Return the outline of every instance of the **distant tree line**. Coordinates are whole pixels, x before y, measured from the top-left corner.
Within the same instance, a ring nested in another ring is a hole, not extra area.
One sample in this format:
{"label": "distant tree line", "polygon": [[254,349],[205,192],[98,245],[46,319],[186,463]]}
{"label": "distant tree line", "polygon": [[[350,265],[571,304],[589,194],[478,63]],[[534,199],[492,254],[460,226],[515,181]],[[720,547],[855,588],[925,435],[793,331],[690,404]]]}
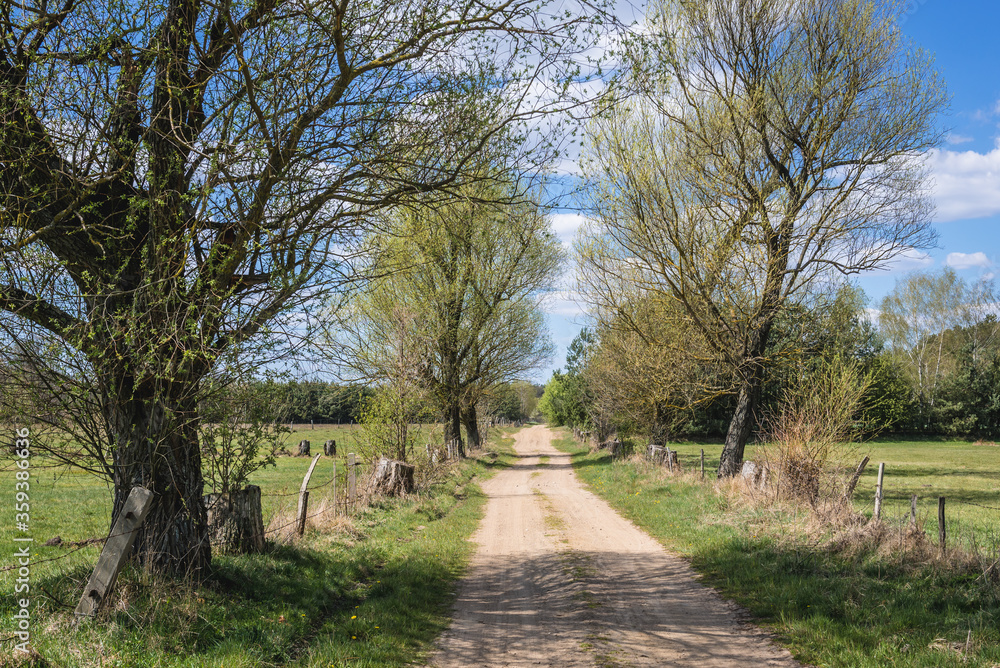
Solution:
{"label": "distant tree line", "polygon": [[[359,384],[342,384],[317,380],[295,380],[285,382],[257,381],[254,394],[262,401],[277,402],[269,413],[285,423],[308,423],[349,424],[361,421],[365,403],[377,393],[374,388]],[[482,401],[484,416],[507,419],[511,421],[526,420],[533,415],[543,388],[523,381],[497,384]],[[417,411],[417,420],[421,422],[441,422],[444,417],[433,401],[425,400]],[[215,401],[201,408],[204,420],[210,423],[216,421],[219,402]]]}
{"label": "distant tree line", "polygon": [[[867,386],[855,423],[862,435],[902,434],[1000,440],[1000,325],[995,313],[996,298],[991,282],[967,284],[950,270],[907,275],[879,305],[876,325],[862,290],[846,284],[830,297],[788,308],[776,323],[766,356],[772,363],[755,416],[755,437],[764,438],[767,421],[780,413],[786,392],[827,360],[840,359],[856,365]],[[565,370],[556,372],[547,384],[539,408],[549,422],[593,430],[600,439],[613,434],[644,437],[652,441],[692,438],[724,438],[736,403],[733,384],[724,367],[673,353],[669,344],[671,334],[662,332],[659,340],[633,341],[612,322],[601,327],[583,330],[570,346]],[[662,330],[671,329],[669,318],[661,312]]]}

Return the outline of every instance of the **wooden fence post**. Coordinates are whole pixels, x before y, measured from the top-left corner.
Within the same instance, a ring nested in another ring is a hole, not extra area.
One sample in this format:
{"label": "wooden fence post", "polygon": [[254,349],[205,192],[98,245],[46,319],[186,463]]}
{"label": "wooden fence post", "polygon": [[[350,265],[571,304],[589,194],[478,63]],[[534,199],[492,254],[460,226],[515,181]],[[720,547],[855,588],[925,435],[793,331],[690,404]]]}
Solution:
{"label": "wooden fence post", "polygon": [[701,449],[700,460],[701,474],[701,478],[704,479],[705,473],[705,454],[704,449]]}
{"label": "wooden fence post", "polygon": [[883,487],[884,469],[885,465],[883,461],[879,465],[876,489],[875,495],[874,518],[880,519],[883,497]]}
{"label": "wooden fence post", "polygon": [[356,458],[354,453],[348,453],[348,463],[347,461],[348,473],[347,472],[348,480],[348,504],[354,504],[356,493]]}
{"label": "wooden fence post", "polygon": [[97,564],[88,582],[83,595],[75,611],[75,617],[81,618],[94,616],[114,584],[121,568],[129,554],[136,535],[153,502],[153,492],[145,488],[135,487],[131,491],[103,548]]}
{"label": "wooden fence post", "polygon": [[296,531],[299,536],[303,536],[307,514],[308,498],[309,494],[307,488],[311,476],[320,457],[320,453],[314,456],[314,457],[307,471],[300,487],[299,499],[298,503]]}
{"label": "wooden fence post", "polygon": [[845,490],[843,498],[846,504],[851,501],[853,493],[869,461],[869,457],[865,456],[858,465],[846,489]]}
{"label": "wooden fence post", "polygon": [[671,451],[669,447],[665,445],[665,453],[667,461],[668,469],[672,474],[674,472],[673,459]]}
{"label": "wooden fence post", "polygon": [[944,551],[946,546],[946,535],[945,512],[945,497],[939,497],[938,502],[938,513],[939,535],[939,545],[941,550]]}
{"label": "wooden fence post", "polygon": [[917,523],[917,502],[918,498],[915,494],[911,495],[910,522],[910,526],[912,529],[916,529]]}

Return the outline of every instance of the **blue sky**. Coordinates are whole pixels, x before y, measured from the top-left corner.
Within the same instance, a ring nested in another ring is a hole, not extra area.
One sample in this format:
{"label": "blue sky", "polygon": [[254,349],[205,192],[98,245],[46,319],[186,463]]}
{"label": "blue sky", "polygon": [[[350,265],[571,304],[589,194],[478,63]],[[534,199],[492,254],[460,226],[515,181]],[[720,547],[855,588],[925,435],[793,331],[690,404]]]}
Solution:
{"label": "blue sky", "polygon": [[[909,271],[950,266],[969,281],[1000,274],[1000,97],[1000,43],[995,34],[1000,21],[1000,4],[990,0],[951,2],[944,0],[909,0],[902,22],[902,30],[917,46],[931,52],[948,88],[952,107],[940,120],[941,127],[948,131],[948,141],[928,158],[937,210],[934,227],[939,236],[937,249],[899,259],[891,269],[865,275],[857,280],[874,305]],[[565,349],[587,321],[581,307],[565,294],[560,294],[547,305],[549,326],[558,350],[550,366],[536,373],[535,381],[542,382],[565,363]],[[569,212],[554,216],[555,231],[567,243],[572,239],[581,217]]]}

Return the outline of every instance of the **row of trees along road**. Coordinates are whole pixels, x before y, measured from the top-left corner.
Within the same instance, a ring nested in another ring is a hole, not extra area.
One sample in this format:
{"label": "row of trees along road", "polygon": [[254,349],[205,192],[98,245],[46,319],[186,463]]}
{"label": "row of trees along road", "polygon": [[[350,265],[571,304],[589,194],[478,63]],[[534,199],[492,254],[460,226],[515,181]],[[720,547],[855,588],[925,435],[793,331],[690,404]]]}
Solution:
{"label": "row of trees along road", "polygon": [[[914,272],[899,279],[894,289],[872,310],[862,290],[848,283],[826,292],[814,292],[808,304],[792,304],[776,318],[766,354],[771,362],[758,405],[758,437],[767,443],[780,434],[780,427],[798,401],[808,405],[818,388],[853,379],[856,387],[841,386],[840,397],[859,397],[849,423],[854,435],[894,434],[1000,440],[1000,321],[997,317],[997,289],[992,279],[968,283],[947,268],[936,272]],[[630,325],[617,321],[582,331],[568,349],[566,372],[557,372],[545,387],[540,409],[549,421],[595,430],[597,437],[641,435],[660,443],[679,438],[724,437],[737,399],[730,393],[705,389],[730,387],[732,370],[709,357],[685,356],[674,362],[679,337],[685,336],[684,320],[669,312],[659,313],[644,304],[622,314],[629,322],[643,317],[644,331],[657,334],[643,339]]]}
{"label": "row of trees along road", "polygon": [[[592,143],[584,169],[589,188],[589,226],[576,245],[581,288],[597,322],[661,343],[681,360],[691,350],[728,369],[728,387],[702,387],[706,393],[733,393],[736,398],[718,473],[729,477],[739,471],[771,359],[768,346],[777,320],[788,307],[805,299],[810,288],[833,277],[882,267],[900,252],[930,245],[934,238],[929,226],[931,213],[920,156],[942,139],[934,118],[947,104],[941,82],[928,56],[908,45],[895,23],[902,5],[854,0],[774,0],[685,2],[658,0],[648,7],[648,31],[628,42],[629,86],[637,95],[614,103],[591,126]],[[643,314],[654,311],[683,321],[683,336],[668,339]]]}
{"label": "row of trees along road", "polygon": [[[310,339],[309,307],[354,279],[355,243],[383,211],[432,192],[459,191],[469,180],[482,181],[475,157],[488,145],[504,168],[491,176],[516,180],[550,163],[559,148],[534,130],[539,116],[575,106],[569,85],[586,76],[583,54],[595,40],[606,13],[595,5],[551,8],[545,1],[411,0],[391,5],[363,0],[339,2],[265,0],[249,3],[166,0],[142,3],[83,0],[58,5],[29,1],[4,5],[0,29],[0,350],[9,373],[32,383],[34,395],[5,386],[6,424],[49,421],[69,437],[50,440],[74,448],[53,453],[107,476],[114,486],[112,525],[133,486],[149,487],[156,498],[133,549],[151,571],[198,572],[210,564],[197,413],[215,373],[238,378],[240,369],[289,356],[297,341]],[[508,197],[502,188],[482,197]]]}
{"label": "row of trees along road", "polygon": [[[515,184],[498,193],[495,186],[486,183],[467,186],[455,198],[395,210],[386,221],[386,228],[371,237],[372,272],[379,277],[342,312],[331,347],[344,368],[377,385],[395,401],[395,417],[401,426],[413,421],[406,406],[419,407],[422,396],[428,396],[445,418],[445,440],[460,439],[463,425],[472,447],[480,445],[477,408],[503,385],[521,377],[551,356],[552,347],[538,300],[558,279],[564,254],[545,214],[531,193]],[[496,200],[513,202],[498,207]]]}

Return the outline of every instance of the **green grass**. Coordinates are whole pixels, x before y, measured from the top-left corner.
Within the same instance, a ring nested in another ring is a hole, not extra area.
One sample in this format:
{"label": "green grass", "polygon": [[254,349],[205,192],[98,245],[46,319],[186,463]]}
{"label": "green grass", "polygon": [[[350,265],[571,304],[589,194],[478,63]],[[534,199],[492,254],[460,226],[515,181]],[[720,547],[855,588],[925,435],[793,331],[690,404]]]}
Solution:
{"label": "green grass", "polygon": [[[426,654],[437,635],[446,627],[456,581],[466,566],[474,546],[467,540],[478,524],[485,499],[476,482],[511,462],[511,439],[496,439],[482,456],[457,466],[432,488],[405,500],[385,500],[357,511],[350,520],[334,520],[328,530],[311,530],[295,545],[271,545],[264,555],[214,557],[212,575],[197,588],[180,581],[155,581],[130,566],[122,572],[110,603],[97,619],[77,629],[71,628],[72,612],[98,555],[98,547],[87,547],[68,558],[41,564],[40,559],[67,554],[67,548],[34,545],[31,576],[32,643],[51,666],[196,666],[237,668],[243,666],[402,666]],[[39,467],[32,488],[32,534],[38,542],[57,534],[70,541],[107,532],[109,492],[88,476],[47,473]],[[268,492],[297,490],[309,460],[282,456],[276,469],[259,472],[253,481],[263,487],[266,517],[282,504]],[[0,579],[0,639],[11,636],[15,601],[12,572]],[[13,551],[10,526],[0,532],[2,565],[11,564]],[[324,483],[333,471],[327,460],[321,459],[311,486]],[[2,486],[13,489],[12,475],[4,473]],[[0,654],[2,665],[12,645],[5,642]]]}
{"label": "green grass", "polygon": [[[854,494],[855,508],[871,516],[873,512],[878,463],[885,462],[882,520],[887,522],[908,523],[911,495],[918,495],[918,520],[927,532],[937,534],[938,497],[946,497],[946,517],[950,544],[972,545],[973,541],[980,546],[995,544],[1000,540],[1000,446],[974,444],[962,441],[880,439],[857,446],[850,460],[857,463],[867,454],[871,459]],[[705,449],[706,479],[713,479],[719,463],[721,444],[674,443],[669,446],[677,452],[686,471],[699,471],[700,450]],[[756,446],[748,446],[745,459],[752,460],[760,456]]]}
{"label": "green grass", "polygon": [[887,521],[901,520],[909,515],[911,494],[918,495],[918,517],[928,532],[937,530],[937,498],[945,497],[949,538],[967,545],[974,536],[980,544],[1000,540],[1000,447],[952,441],[948,442],[887,440],[866,444],[864,452],[870,451],[871,462],[855,493],[856,506],[870,514],[873,508],[878,462],[885,462],[883,519]]}
{"label": "green grass", "polygon": [[[625,516],[650,533],[672,551],[685,557],[709,584],[744,607],[801,660],[812,665],[859,668],[881,666],[994,666],[1000,663],[1000,593],[995,585],[989,585],[974,572],[907,565],[894,556],[862,551],[849,555],[828,550],[822,537],[806,532],[806,510],[788,506],[779,509],[755,506],[730,508],[725,498],[694,475],[671,477],[644,463],[613,463],[603,452],[591,454],[568,437],[555,444],[572,455],[574,467],[581,479]],[[924,474],[912,477],[917,483],[926,474],[938,488],[952,483],[956,492],[973,495],[990,480],[990,464],[978,461],[997,451],[993,449],[982,454],[971,445],[911,442],[874,444],[872,460],[897,454],[890,471],[910,466]],[[681,462],[689,472],[695,469],[701,444],[677,444]],[[705,446],[708,482],[718,461],[718,447]],[[972,633],[967,661],[962,654],[970,629]]]}

